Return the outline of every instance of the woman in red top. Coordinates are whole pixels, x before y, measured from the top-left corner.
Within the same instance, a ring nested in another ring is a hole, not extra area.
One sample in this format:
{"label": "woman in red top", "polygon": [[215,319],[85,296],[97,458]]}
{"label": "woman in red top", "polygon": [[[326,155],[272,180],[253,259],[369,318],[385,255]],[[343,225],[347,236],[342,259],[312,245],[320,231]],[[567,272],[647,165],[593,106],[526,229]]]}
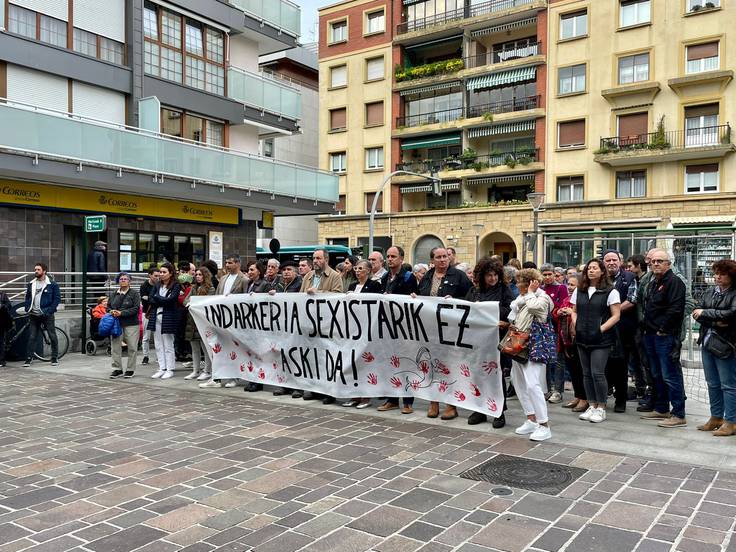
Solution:
{"label": "woman in red top", "polygon": [[[557,283],[555,279],[555,270],[553,265],[547,263],[542,265],[540,269],[543,280],[540,287],[552,300],[554,307],[552,314],[555,332],[559,332],[559,327],[556,321],[556,313],[568,297],[568,291],[566,285]],[[548,392],[546,397],[550,403],[558,403],[563,401],[562,397],[564,390],[565,362],[562,354],[558,354],[558,357],[547,364],[547,370],[546,375]]]}

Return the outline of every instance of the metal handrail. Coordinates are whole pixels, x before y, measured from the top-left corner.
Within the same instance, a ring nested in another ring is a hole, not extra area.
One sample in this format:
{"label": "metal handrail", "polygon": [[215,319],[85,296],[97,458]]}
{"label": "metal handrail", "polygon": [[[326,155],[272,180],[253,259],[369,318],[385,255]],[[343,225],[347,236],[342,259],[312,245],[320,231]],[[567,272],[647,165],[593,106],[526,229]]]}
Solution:
{"label": "metal handrail", "polygon": [[518,45],[511,47],[505,47],[498,49],[493,49],[483,53],[463,58],[466,68],[474,68],[501,63],[514,59],[520,59],[533,56],[538,55],[541,50],[541,40],[533,41],[529,40],[525,46]]}
{"label": "metal handrail", "polygon": [[412,127],[430,124],[454,121],[458,120],[464,116],[464,108],[460,107],[456,108],[428,113],[399,117],[396,120],[396,127]]}
{"label": "metal handrail", "polygon": [[404,34],[441,24],[461,19],[479,16],[503,10],[521,6],[532,2],[535,0],[490,0],[490,1],[474,5],[470,5],[410,21],[406,21],[397,25],[396,30],[397,34]]}
{"label": "metal handrail", "polygon": [[469,118],[482,116],[487,113],[493,114],[497,114],[535,109],[541,105],[541,95],[531,96],[523,98],[518,98],[473,106],[469,106],[467,115]]}
{"label": "metal handrail", "polygon": [[614,152],[622,150],[657,149],[664,150],[674,148],[700,147],[722,145],[731,145],[731,128],[729,123],[721,125],[693,128],[682,130],[646,133],[633,135],[608,137],[600,139],[600,150],[610,150]]}
{"label": "metal handrail", "polygon": [[[520,148],[516,150],[477,155],[462,154],[439,159],[412,160],[396,163],[396,170],[408,170],[420,173],[430,173],[446,169],[453,170],[472,168],[488,168],[508,164],[511,159],[515,163],[525,164],[527,160],[535,163],[539,158],[539,147],[531,148]],[[489,167],[482,167],[486,162]]]}

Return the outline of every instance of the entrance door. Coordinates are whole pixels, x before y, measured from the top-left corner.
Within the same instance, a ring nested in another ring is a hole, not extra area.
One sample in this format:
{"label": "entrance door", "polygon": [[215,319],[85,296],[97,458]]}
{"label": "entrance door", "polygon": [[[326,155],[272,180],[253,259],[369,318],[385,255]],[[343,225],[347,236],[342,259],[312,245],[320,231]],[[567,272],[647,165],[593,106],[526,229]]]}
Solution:
{"label": "entrance door", "polygon": [[507,264],[510,259],[516,257],[516,250],[515,246],[513,242],[495,242],[494,247],[494,255],[500,256],[503,260],[503,265]]}

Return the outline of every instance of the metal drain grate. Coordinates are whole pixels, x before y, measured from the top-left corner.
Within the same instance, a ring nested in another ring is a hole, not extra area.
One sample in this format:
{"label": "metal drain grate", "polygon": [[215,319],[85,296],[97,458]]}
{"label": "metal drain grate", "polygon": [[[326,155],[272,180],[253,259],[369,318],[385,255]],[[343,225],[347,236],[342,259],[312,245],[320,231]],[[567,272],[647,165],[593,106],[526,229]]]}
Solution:
{"label": "metal drain grate", "polygon": [[589,470],[554,463],[505,455],[498,455],[492,459],[460,474],[460,477],[473,480],[480,481],[552,495],[558,494]]}

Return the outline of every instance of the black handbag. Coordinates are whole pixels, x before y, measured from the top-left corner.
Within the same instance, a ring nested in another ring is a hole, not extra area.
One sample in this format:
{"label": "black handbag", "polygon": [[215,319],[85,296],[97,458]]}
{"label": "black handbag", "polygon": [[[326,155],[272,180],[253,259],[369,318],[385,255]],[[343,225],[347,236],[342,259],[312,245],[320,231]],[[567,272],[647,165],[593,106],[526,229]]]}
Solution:
{"label": "black handbag", "polygon": [[704,347],[712,354],[719,359],[726,359],[732,356],[736,352],[736,348],[726,339],[715,331],[711,331],[705,340]]}

